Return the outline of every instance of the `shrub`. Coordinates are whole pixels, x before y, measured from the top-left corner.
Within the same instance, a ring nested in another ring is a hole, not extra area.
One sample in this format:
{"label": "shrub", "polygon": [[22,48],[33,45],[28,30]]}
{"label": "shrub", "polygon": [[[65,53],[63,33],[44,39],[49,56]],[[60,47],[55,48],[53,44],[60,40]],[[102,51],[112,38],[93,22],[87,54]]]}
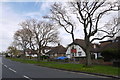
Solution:
{"label": "shrub", "polygon": [[48,59],[50,57],[48,56],[42,55],[44,56],[40,56],[40,59],[44,60],[42,59]]}
{"label": "shrub", "polygon": [[105,61],[117,60],[120,59],[120,53],[119,55],[120,50],[118,49],[107,49],[103,51],[102,50],[101,54],[104,58]]}

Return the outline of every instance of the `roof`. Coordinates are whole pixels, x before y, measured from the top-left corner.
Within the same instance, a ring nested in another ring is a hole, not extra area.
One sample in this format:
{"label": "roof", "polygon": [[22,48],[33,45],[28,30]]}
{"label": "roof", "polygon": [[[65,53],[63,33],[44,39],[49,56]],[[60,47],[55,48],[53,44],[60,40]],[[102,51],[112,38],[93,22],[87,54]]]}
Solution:
{"label": "roof", "polygon": [[101,43],[100,46],[102,47],[107,45],[113,42],[111,41],[105,41]]}
{"label": "roof", "polygon": [[51,46],[46,46],[41,48],[48,50],[52,48]]}
{"label": "roof", "polygon": [[119,36],[117,37],[115,38],[120,41],[120,36]]}
{"label": "roof", "polygon": [[62,45],[58,45],[58,46],[51,48],[51,50],[45,54],[56,54],[54,53],[61,54],[65,54],[66,52],[66,47],[65,49]]}
{"label": "roof", "polygon": [[105,41],[100,41],[100,43],[111,42],[112,42],[112,40],[109,40]]}
{"label": "roof", "polygon": [[[72,44],[78,45],[82,48],[84,49],[82,50],[85,50],[86,44],[85,45],[85,40],[81,39],[75,39],[73,43],[72,41],[72,43],[67,46],[69,46],[74,45]],[[90,44],[90,50],[91,52],[95,51],[93,45],[95,44]]]}
{"label": "roof", "polygon": [[120,49],[120,43],[116,42],[113,42],[108,44],[104,46],[101,46],[99,50],[99,51],[103,51],[107,49]]}
{"label": "roof", "polygon": [[31,54],[37,54],[37,50],[27,49],[24,51],[27,52]]}
{"label": "roof", "polygon": [[[103,51],[107,49],[120,49],[120,37],[116,37],[116,39],[111,42],[105,42],[100,44],[100,48],[96,51],[100,52]],[[117,40],[119,41],[116,41]]]}

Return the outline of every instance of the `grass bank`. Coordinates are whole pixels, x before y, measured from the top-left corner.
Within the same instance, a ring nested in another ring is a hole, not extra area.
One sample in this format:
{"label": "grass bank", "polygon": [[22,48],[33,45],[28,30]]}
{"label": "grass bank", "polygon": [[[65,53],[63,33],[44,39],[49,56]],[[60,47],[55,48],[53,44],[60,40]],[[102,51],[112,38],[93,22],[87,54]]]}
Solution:
{"label": "grass bank", "polygon": [[63,69],[77,71],[88,72],[93,73],[106,74],[107,75],[118,76],[119,72],[120,72],[120,68],[110,66],[96,65],[95,65],[91,67],[86,67],[82,64],[78,64],[66,63],[62,63],[61,65],[61,62],[55,62],[49,61],[51,62],[46,61],[42,61],[28,60],[24,59],[12,58],[8,58],[14,61],[18,61],[23,63],[36,64],[40,66],[43,66],[55,68]]}

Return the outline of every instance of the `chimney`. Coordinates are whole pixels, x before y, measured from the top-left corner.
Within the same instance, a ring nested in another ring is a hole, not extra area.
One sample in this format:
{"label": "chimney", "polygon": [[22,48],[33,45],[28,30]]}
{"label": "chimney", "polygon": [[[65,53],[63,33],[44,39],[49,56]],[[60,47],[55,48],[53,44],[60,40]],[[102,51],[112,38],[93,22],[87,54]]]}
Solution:
{"label": "chimney", "polygon": [[60,43],[58,43],[58,46],[60,46]]}

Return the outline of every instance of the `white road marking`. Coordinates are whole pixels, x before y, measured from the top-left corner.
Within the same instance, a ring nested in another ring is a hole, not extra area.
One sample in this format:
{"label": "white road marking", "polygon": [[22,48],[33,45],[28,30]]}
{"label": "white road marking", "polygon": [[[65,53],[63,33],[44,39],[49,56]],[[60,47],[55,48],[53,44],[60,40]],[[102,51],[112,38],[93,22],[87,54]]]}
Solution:
{"label": "white road marking", "polygon": [[[17,72],[13,69],[11,68],[10,67],[9,69],[7,65],[4,65],[4,66],[15,73]],[[31,79],[27,76],[24,75],[23,77],[28,79],[31,80],[33,79]]]}
{"label": "white road marking", "polygon": [[7,69],[7,65],[3,65],[6,67]]}
{"label": "white road marking", "polygon": [[16,71],[10,68],[8,69],[16,73]]}
{"label": "white road marking", "polygon": [[27,76],[24,75],[23,77],[28,79],[31,80],[33,79],[31,79]]}

